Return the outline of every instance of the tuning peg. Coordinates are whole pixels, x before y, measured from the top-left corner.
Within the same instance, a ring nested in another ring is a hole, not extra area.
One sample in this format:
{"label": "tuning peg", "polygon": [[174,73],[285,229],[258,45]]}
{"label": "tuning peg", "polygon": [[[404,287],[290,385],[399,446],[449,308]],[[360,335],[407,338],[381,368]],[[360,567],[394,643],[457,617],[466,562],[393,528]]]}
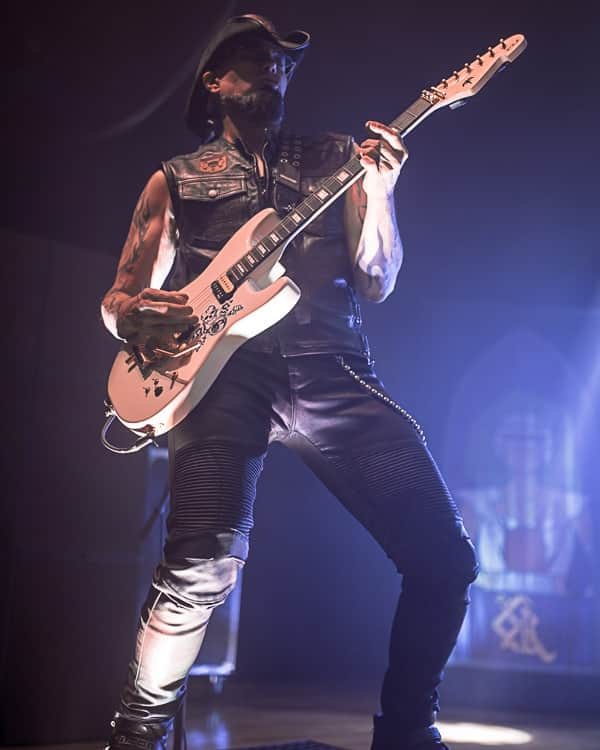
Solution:
{"label": "tuning peg", "polygon": [[500,38],[499,42],[503,48],[504,49],[508,48],[507,47],[506,43],[504,38]]}
{"label": "tuning peg", "polygon": [[453,74],[458,80],[459,76],[459,72],[455,70],[454,69]]}
{"label": "tuning peg", "polygon": [[441,79],[443,80],[440,83],[440,85],[447,89],[448,85],[447,79]]}
{"label": "tuning peg", "polygon": [[476,58],[480,65],[483,65],[483,60],[481,56],[482,55],[476,55]]}
{"label": "tuning peg", "polygon": [[489,52],[491,57],[494,57],[495,55],[495,53],[492,47],[488,47],[488,52]]}
{"label": "tuning peg", "polygon": [[469,72],[470,74],[472,67],[471,69],[471,64],[467,62],[464,66],[468,73]]}

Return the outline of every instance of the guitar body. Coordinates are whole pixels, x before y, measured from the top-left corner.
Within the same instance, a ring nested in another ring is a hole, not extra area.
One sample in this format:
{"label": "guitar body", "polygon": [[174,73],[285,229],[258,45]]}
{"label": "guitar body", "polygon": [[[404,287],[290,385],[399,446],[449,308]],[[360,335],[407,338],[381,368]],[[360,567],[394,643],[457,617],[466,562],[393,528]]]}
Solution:
{"label": "guitar body", "polygon": [[275,209],[267,208],[256,214],[234,234],[203,273],[182,289],[200,322],[187,345],[197,347],[180,357],[163,357],[145,364],[131,345],[125,345],[117,355],[109,375],[108,394],[113,410],[124,425],[138,434],[162,435],[180,422],[204,396],[234,352],[247,341],[276,323],[292,309],[300,297],[300,290],[294,282],[283,275],[285,270],[279,260],[286,246],[260,264],[226,302],[219,302],[211,290],[211,284],[248,253],[257,242],[280,221]]}

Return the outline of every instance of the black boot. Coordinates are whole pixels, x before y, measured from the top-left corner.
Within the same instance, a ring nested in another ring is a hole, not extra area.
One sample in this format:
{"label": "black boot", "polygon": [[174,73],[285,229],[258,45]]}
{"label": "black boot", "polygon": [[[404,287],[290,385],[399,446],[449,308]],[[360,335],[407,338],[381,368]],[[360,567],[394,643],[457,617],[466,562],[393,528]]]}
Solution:
{"label": "black boot", "polygon": [[151,724],[128,720],[117,715],[111,722],[112,730],[109,743],[104,750],[166,750],[167,742],[167,732],[169,727],[162,723],[156,724]]}
{"label": "black boot", "polygon": [[449,746],[442,742],[440,733],[434,725],[417,731],[407,737],[406,743],[401,745],[402,750],[450,750]]}
{"label": "black boot", "polygon": [[433,724],[427,727],[409,731],[395,730],[385,723],[383,716],[375,715],[373,739],[371,750],[451,750],[442,740],[438,730]]}

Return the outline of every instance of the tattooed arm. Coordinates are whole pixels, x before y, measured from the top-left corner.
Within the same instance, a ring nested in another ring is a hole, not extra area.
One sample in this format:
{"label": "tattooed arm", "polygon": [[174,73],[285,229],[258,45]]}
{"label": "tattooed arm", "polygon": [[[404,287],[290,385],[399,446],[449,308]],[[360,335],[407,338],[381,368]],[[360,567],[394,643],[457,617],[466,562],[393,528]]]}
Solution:
{"label": "tattooed arm", "polygon": [[[354,275],[354,283],[359,293],[370,301],[383,302],[393,290],[403,257],[403,250],[396,221],[394,197],[394,187],[407,153],[403,143],[395,131],[378,122],[368,122],[369,129],[381,135],[381,140],[367,139],[355,151],[361,155],[361,161],[366,170],[365,178],[354,183],[346,195],[345,210],[345,224]],[[378,161],[368,154],[378,150]]]}
{"label": "tattooed arm", "polygon": [[195,321],[191,316],[193,308],[185,306],[187,295],[152,288],[152,285],[160,286],[168,274],[175,252],[172,228],[174,223],[169,192],[164,174],[158,171],[150,178],[139,199],[133,215],[128,235],[123,248],[114,283],[103,299],[101,311],[105,325],[114,336],[123,340],[144,342],[151,338],[161,340],[185,329]]}

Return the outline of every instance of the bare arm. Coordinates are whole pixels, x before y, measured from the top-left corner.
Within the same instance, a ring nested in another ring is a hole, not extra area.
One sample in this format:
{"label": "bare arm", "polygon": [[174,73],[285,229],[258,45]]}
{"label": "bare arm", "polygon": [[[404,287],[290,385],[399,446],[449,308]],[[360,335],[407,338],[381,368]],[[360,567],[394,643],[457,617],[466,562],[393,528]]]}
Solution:
{"label": "bare arm", "polygon": [[184,330],[193,323],[191,306],[186,308],[187,296],[176,292],[168,292],[150,287],[153,282],[160,286],[167,274],[174,251],[172,232],[172,213],[169,193],[164,175],[159,171],[152,176],[141,194],[133,214],[129,232],[122,251],[114,283],[103,299],[101,311],[104,322],[109,331],[118,338],[125,340],[143,340],[152,337],[162,338]]}
{"label": "bare arm", "polygon": [[[379,123],[370,122],[371,129],[382,135],[382,141],[368,139],[356,148],[367,171],[364,178],[355,183],[346,194],[345,209],[345,225],[356,287],[360,295],[371,301],[382,302],[393,291],[403,258],[403,250],[396,220],[394,197],[394,187],[402,166],[407,157],[406,149],[396,132]],[[380,156],[378,163],[368,152],[378,148]]]}

